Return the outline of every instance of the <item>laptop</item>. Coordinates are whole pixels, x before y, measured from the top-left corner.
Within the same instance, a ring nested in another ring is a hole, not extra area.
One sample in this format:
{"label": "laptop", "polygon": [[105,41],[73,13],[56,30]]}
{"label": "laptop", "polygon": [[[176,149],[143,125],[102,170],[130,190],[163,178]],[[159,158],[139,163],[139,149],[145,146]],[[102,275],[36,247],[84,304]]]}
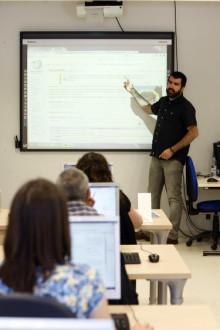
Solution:
{"label": "laptop", "polygon": [[99,214],[106,216],[119,216],[119,184],[114,182],[108,182],[100,183],[94,182],[96,183],[90,183],[89,186],[91,194],[91,196],[95,201],[95,203],[93,207],[97,210]]}
{"label": "laptop", "polygon": [[115,329],[114,327],[114,323],[112,319],[85,319],[63,318],[40,318],[18,317],[0,317],[0,330],[111,330]]}
{"label": "laptop", "polygon": [[[65,162],[67,163],[62,163],[61,167],[61,171],[65,170],[69,168],[75,168],[76,166],[76,162]],[[109,169],[110,170],[112,175],[115,173],[113,173],[114,169],[114,165],[111,161],[108,165]]]}
{"label": "laptop", "polygon": [[109,299],[121,299],[121,273],[120,250],[120,233],[119,216],[114,217],[94,216],[69,216],[71,241],[71,250],[72,262],[77,263],[84,263],[99,271],[101,277],[106,289],[106,297]]}

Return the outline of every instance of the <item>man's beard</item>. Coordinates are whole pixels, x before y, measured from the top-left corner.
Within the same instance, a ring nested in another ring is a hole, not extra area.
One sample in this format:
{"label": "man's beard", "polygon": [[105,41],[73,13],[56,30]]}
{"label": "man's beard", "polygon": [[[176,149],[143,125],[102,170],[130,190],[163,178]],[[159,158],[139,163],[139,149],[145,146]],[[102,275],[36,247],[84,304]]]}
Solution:
{"label": "man's beard", "polygon": [[174,99],[180,96],[182,93],[181,88],[180,90],[176,92],[171,88],[167,89],[166,88],[167,95],[169,98]]}

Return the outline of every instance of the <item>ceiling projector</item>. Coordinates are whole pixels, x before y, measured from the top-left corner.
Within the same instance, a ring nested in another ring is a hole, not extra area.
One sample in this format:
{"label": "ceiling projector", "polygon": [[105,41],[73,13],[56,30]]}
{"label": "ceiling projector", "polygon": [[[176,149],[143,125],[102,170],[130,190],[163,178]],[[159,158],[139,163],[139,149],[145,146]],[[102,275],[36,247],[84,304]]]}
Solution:
{"label": "ceiling projector", "polygon": [[121,1],[88,1],[83,4],[78,4],[77,7],[77,16],[83,18],[87,16],[87,14],[93,12],[102,10],[101,11],[103,12],[103,16],[106,17],[115,17],[122,16],[123,14],[123,2]]}

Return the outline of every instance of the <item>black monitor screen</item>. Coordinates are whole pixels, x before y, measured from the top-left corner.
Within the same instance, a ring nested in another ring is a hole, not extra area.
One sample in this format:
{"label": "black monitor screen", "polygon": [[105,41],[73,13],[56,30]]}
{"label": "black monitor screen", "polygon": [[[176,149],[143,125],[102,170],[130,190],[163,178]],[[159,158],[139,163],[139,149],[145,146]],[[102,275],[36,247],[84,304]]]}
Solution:
{"label": "black monitor screen", "polygon": [[21,151],[36,151],[49,150],[53,151],[74,150],[130,150],[135,151],[150,150],[152,141],[152,131],[142,111],[137,106],[123,86],[124,81],[128,79],[132,82],[137,91],[151,103],[155,102],[162,96],[166,94],[166,87],[167,77],[173,69],[173,59],[174,49],[173,32],[20,32],[21,65],[21,88],[20,117]]}

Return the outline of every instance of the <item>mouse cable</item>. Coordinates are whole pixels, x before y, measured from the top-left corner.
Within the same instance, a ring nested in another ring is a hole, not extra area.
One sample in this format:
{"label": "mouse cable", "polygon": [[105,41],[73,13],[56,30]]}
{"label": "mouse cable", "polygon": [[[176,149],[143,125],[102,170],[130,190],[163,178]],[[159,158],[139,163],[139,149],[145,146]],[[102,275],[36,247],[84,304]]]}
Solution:
{"label": "mouse cable", "polygon": [[138,319],[132,306],[133,305],[128,305],[128,306],[132,313],[133,317],[136,322],[136,323],[140,324],[140,323]]}
{"label": "mouse cable", "polygon": [[141,243],[141,250],[142,250],[150,254],[153,254],[155,252],[152,252],[143,248],[143,245]]}

